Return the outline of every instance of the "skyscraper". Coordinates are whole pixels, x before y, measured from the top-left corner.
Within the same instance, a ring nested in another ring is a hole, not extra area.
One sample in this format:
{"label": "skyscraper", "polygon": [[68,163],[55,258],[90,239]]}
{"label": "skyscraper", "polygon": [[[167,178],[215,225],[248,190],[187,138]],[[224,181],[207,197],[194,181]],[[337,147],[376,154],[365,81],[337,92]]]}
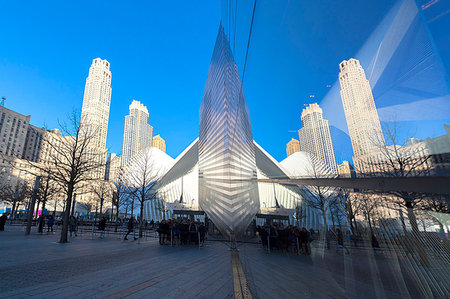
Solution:
{"label": "skyscraper", "polygon": [[28,127],[29,126],[30,116],[26,116],[12,110],[0,106],[0,154],[2,155],[14,157],[21,158],[25,149],[26,139]]}
{"label": "skyscraper", "polygon": [[305,151],[313,155],[326,166],[333,173],[337,174],[338,171],[330,131],[328,120],[323,119],[323,114],[322,110],[316,102],[303,109],[301,116],[302,124],[303,127],[299,130],[300,151]]}
{"label": "skyscraper", "polygon": [[249,112],[242,88],[240,77],[227,37],[221,24],[220,24],[201,104],[198,149],[199,193],[199,204],[224,235],[240,235],[247,229],[249,224],[259,210],[259,200],[257,184],[249,180],[257,178],[255,151],[251,128]]}
{"label": "skyscraper", "polygon": [[108,180],[115,182],[118,182],[121,169],[120,170],[121,157],[115,154],[116,153],[111,153],[108,157],[106,165],[106,168],[105,179]]}
{"label": "skyscraper", "polygon": [[152,146],[153,138],[152,140],[153,127],[148,124],[149,118],[149,114],[146,106],[134,99],[129,107],[129,115],[125,116],[124,132],[123,137],[122,154],[121,165],[124,166],[128,164],[134,156],[138,154],[145,149]]}
{"label": "skyscraper", "polygon": [[287,142],[286,148],[287,156],[289,156],[296,152],[299,152],[300,150],[300,145],[299,141],[293,138],[292,138],[290,142],[288,144]]}
{"label": "skyscraper", "polygon": [[159,149],[164,152],[166,152],[166,146],[165,141],[159,134],[153,137],[153,144],[152,146]]}
{"label": "skyscraper", "polygon": [[366,78],[365,73],[358,60],[352,58],[347,61],[340,62],[340,70],[339,79],[341,88],[340,92],[349,131],[349,133],[355,157],[357,157],[368,154],[373,150],[384,146],[384,139],[373,96],[370,84]]}
{"label": "skyscraper", "polygon": [[82,122],[89,124],[95,130],[95,134],[93,144],[101,148],[106,148],[106,143],[110,108],[111,94],[111,74],[109,61],[99,58],[95,58],[89,70],[89,75],[86,80],[85,90],[83,102],[81,118]]}

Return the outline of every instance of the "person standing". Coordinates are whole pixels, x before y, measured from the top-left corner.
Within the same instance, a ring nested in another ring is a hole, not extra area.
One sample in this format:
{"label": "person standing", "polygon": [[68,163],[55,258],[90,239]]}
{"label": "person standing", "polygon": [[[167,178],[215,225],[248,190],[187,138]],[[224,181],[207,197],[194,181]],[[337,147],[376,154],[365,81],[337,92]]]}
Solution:
{"label": "person standing", "polygon": [[98,228],[100,231],[100,238],[103,239],[104,233],[106,226],[106,218],[104,217],[102,217],[99,223]]}
{"label": "person standing", "polygon": [[199,225],[198,231],[200,234],[200,240],[199,240],[201,245],[203,246],[204,242],[205,242],[206,228],[203,222]]}
{"label": "person standing", "polygon": [[48,221],[47,220],[48,231],[46,232],[50,232],[50,229],[52,233],[53,231],[54,219],[52,215],[50,215]]}
{"label": "person standing", "polygon": [[0,231],[4,231],[5,226],[7,218],[8,218],[8,214],[10,214],[6,212],[1,215],[3,216],[0,216]]}
{"label": "person standing", "polygon": [[78,223],[77,219],[73,216],[71,216],[69,220],[69,224],[70,238],[74,232],[76,238],[77,236],[77,229]]}
{"label": "person standing", "polygon": [[125,234],[124,240],[128,240],[128,238],[127,238],[130,233],[133,233],[134,240],[137,240],[134,233],[135,223],[136,222],[134,216],[131,216],[131,217],[128,222],[127,227],[128,230],[126,236]]}

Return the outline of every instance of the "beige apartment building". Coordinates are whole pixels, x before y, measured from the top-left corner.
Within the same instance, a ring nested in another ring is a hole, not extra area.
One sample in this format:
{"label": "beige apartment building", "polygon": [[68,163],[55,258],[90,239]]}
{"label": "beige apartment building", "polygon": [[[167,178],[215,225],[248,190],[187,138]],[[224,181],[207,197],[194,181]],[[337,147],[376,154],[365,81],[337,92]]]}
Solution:
{"label": "beige apartment building", "polygon": [[286,144],[286,149],[287,155],[288,157],[294,153],[296,152],[300,152],[300,142],[294,138],[292,138],[291,141]]}
{"label": "beige apartment building", "polygon": [[166,152],[166,146],[165,141],[159,134],[153,137],[153,147],[157,148],[164,152]]}

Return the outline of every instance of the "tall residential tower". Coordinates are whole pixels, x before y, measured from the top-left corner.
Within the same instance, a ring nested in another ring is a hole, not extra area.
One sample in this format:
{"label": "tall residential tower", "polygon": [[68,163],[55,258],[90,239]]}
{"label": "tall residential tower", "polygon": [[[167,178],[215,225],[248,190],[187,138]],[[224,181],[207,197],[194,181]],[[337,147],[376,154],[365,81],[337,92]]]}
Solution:
{"label": "tall residential tower", "polygon": [[123,166],[127,165],[136,154],[138,154],[145,149],[152,146],[153,138],[152,139],[153,127],[148,124],[149,118],[149,114],[146,106],[134,99],[129,107],[129,115],[125,116],[124,132],[123,137],[122,154],[121,165]]}
{"label": "tall residential tower", "polygon": [[299,130],[300,149],[313,155],[325,165],[333,173],[337,174],[338,172],[331,136],[328,120],[323,119],[323,114],[322,110],[316,102],[303,109],[301,116],[302,124],[303,127]]}
{"label": "tall residential tower", "polygon": [[111,74],[109,61],[99,58],[95,58],[89,70],[89,75],[86,81],[82,110],[81,119],[82,122],[87,123],[94,128],[95,134],[93,144],[103,149],[106,148],[106,143],[110,108],[111,94]]}
{"label": "tall residential tower", "polygon": [[348,127],[355,158],[367,154],[376,149],[384,146],[384,139],[373,96],[369,82],[366,78],[365,73],[358,60],[352,58],[347,61],[340,62],[340,70],[339,79],[341,88],[340,92]]}

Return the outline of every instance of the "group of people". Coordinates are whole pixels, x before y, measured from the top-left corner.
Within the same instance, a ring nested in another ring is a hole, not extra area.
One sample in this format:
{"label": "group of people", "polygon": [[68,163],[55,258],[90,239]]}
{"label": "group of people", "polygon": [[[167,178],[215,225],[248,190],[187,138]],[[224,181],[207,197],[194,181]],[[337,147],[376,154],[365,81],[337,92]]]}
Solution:
{"label": "group of people", "polygon": [[38,219],[38,232],[41,233],[43,232],[45,224],[47,224],[47,232],[54,232],[54,229],[55,219],[53,215],[40,215]]}
{"label": "group of people", "polygon": [[307,255],[311,254],[311,247],[310,245],[314,238],[315,233],[313,229],[308,230],[304,227],[301,229],[297,227],[289,225],[290,226],[286,226],[282,223],[278,223],[268,224],[267,223],[263,226],[257,226],[257,230],[259,237],[260,235],[261,242],[264,248],[273,249],[279,249],[288,252],[293,249],[295,253],[295,251],[299,250],[301,254],[305,254]]}
{"label": "group of people", "polygon": [[175,244],[181,243],[179,244],[186,245],[191,243],[198,244],[199,241],[201,245],[204,243],[207,229],[203,222],[196,222],[189,219],[184,218],[182,219],[176,219],[162,220],[159,224],[157,230],[159,237],[159,241],[160,245],[164,245],[167,242],[171,242]]}

